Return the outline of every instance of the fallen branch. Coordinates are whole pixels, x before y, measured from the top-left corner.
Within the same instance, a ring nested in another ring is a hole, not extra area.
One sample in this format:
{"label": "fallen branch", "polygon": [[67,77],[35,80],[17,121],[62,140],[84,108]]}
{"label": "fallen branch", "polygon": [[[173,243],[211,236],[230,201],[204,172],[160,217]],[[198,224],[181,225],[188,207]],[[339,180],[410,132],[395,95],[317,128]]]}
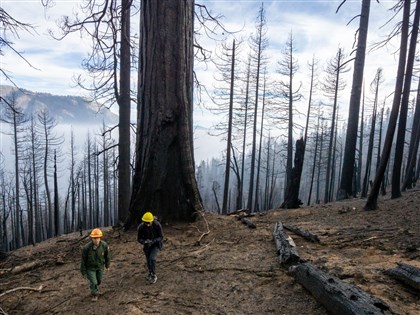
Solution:
{"label": "fallen branch", "polygon": [[320,242],[320,240],[318,236],[310,232],[298,227],[285,224],[284,223],[284,228],[294,233],[303,237],[311,242],[318,243]]}
{"label": "fallen branch", "polygon": [[379,238],[377,236],[373,236],[371,237],[370,237],[361,241],[362,242],[366,242],[371,240]]}
{"label": "fallen branch", "polygon": [[192,252],[187,256],[195,256],[199,254],[205,250],[209,248],[210,244],[215,240],[213,238],[212,240],[201,248]]}
{"label": "fallen branch", "polygon": [[74,245],[79,243],[83,240],[89,237],[90,236],[89,233],[87,234],[86,235],[71,243],[70,244],[70,245]]}
{"label": "fallen branch", "polygon": [[212,239],[211,241],[197,250],[196,250],[185,255],[179,256],[174,259],[170,260],[171,265],[172,264],[177,261],[180,260],[192,257],[197,257],[197,255],[204,251],[208,249],[211,244],[215,239]]}
{"label": "fallen branch", "polygon": [[246,225],[250,228],[255,229],[256,227],[256,226],[251,220],[247,219],[244,217],[242,217],[241,220],[242,223]]}
{"label": "fallen branch", "polygon": [[24,287],[19,287],[8,290],[0,294],[0,298],[1,297],[8,294],[21,290],[36,291],[40,292],[42,290],[43,286],[41,284],[38,288]]}

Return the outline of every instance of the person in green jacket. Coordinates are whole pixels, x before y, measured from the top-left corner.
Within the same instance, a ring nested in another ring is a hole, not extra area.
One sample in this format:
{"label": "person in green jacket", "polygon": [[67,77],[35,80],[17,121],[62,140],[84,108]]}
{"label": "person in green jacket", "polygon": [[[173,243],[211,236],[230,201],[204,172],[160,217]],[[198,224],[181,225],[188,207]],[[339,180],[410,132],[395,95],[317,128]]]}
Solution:
{"label": "person in green jacket", "polygon": [[87,243],[83,248],[82,254],[81,265],[80,269],[83,277],[87,277],[90,284],[90,290],[92,297],[92,301],[97,301],[98,295],[99,285],[101,284],[104,272],[104,269],[109,270],[110,264],[110,259],[109,248],[106,242],[102,240],[103,234],[99,228],[94,228],[90,234],[91,242]]}

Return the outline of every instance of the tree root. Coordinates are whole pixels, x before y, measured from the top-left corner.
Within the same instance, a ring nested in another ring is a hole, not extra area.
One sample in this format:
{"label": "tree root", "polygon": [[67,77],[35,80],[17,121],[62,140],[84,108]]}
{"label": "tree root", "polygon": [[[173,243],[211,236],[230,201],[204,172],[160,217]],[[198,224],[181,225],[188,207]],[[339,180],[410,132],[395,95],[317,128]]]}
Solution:
{"label": "tree root", "polygon": [[201,233],[202,233],[199,238],[196,242],[195,245],[198,246],[201,244],[201,240],[207,235],[210,233],[209,225],[207,220],[204,215],[204,212],[201,211],[199,212],[203,219],[206,225],[206,227],[207,231],[205,232],[200,231],[200,229],[196,227],[197,230]]}

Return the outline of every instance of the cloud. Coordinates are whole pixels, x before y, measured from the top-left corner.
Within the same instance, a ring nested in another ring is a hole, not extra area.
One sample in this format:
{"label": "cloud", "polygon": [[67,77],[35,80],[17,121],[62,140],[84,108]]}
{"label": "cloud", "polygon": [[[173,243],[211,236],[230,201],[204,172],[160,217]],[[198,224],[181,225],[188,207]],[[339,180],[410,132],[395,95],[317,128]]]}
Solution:
{"label": "cloud", "polygon": [[[269,46],[267,53],[270,59],[270,73],[275,76],[277,64],[290,32],[293,33],[296,46],[296,56],[300,65],[300,70],[296,80],[303,82],[305,91],[309,76],[307,65],[314,55],[320,60],[320,72],[327,61],[336,54],[338,47],[342,47],[349,54],[352,50],[359,19],[351,20],[360,13],[360,1],[346,1],[336,14],[340,1],[297,0],[267,1],[245,0],[196,0],[196,2],[205,5],[215,15],[221,14],[225,17],[222,21],[226,28],[232,31],[240,31],[235,36],[246,40],[255,29],[255,23],[262,1],[266,12]],[[57,1],[53,8],[46,10],[36,1],[17,0],[11,1],[2,0],[2,8],[22,21],[36,25],[37,34],[20,33],[18,38],[13,38],[15,46],[36,69],[30,67],[21,59],[8,51],[0,60],[2,66],[10,71],[17,83],[26,89],[57,94],[69,94],[80,95],[84,92],[74,87],[73,76],[83,71],[80,64],[90,51],[90,41],[86,38],[82,38],[77,34],[72,34],[60,42],[47,35],[50,28],[57,30],[56,25],[62,14],[70,15],[82,1]],[[397,59],[394,54],[399,44],[397,37],[389,48],[367,53],[366,62],[365,83],[370,84],[378,67],[384,68],[386,95],[393,89],[396,72]],[[396,1],[382,1],[378,3],[372,1],[368,40],[370,44],[385,38],[396,21],[384,26],[394,13],[388,10]],[[205,65],[196,64],[195,70],[201,83],[212,89],[215,68],[211,64]],[[209,126],[212,121],[220,119],[207,112],[195,111],[195,122]],[[351,86],[352,70],[347,75],[348,88],[342,95],[341,114],[344,118],[348,109],[349,90]],[[207,49],[214,50],[215,45],[213,41],[202,37],[202,43]],[[223,31],[219,29],[217,37],[223,37]],[[302,109],[306,105],[306,101],[302,100]],[[134,26],[133,33],[138,32]],[[200,139],[205,137],[201,134]]]}

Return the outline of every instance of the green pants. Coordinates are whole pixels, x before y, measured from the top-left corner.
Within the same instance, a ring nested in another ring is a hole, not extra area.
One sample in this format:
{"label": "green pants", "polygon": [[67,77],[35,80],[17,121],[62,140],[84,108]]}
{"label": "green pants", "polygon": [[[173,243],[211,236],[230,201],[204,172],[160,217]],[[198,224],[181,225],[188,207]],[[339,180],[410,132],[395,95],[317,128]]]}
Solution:
{"label": "green pants", "polygon": [[101,283],[104,271],[103,269],[98,269],[100,270],[87,270],[86,273],[87,278],[90,284],[90,290],[92,295],[97,295],[98,293],[99,286]]}

